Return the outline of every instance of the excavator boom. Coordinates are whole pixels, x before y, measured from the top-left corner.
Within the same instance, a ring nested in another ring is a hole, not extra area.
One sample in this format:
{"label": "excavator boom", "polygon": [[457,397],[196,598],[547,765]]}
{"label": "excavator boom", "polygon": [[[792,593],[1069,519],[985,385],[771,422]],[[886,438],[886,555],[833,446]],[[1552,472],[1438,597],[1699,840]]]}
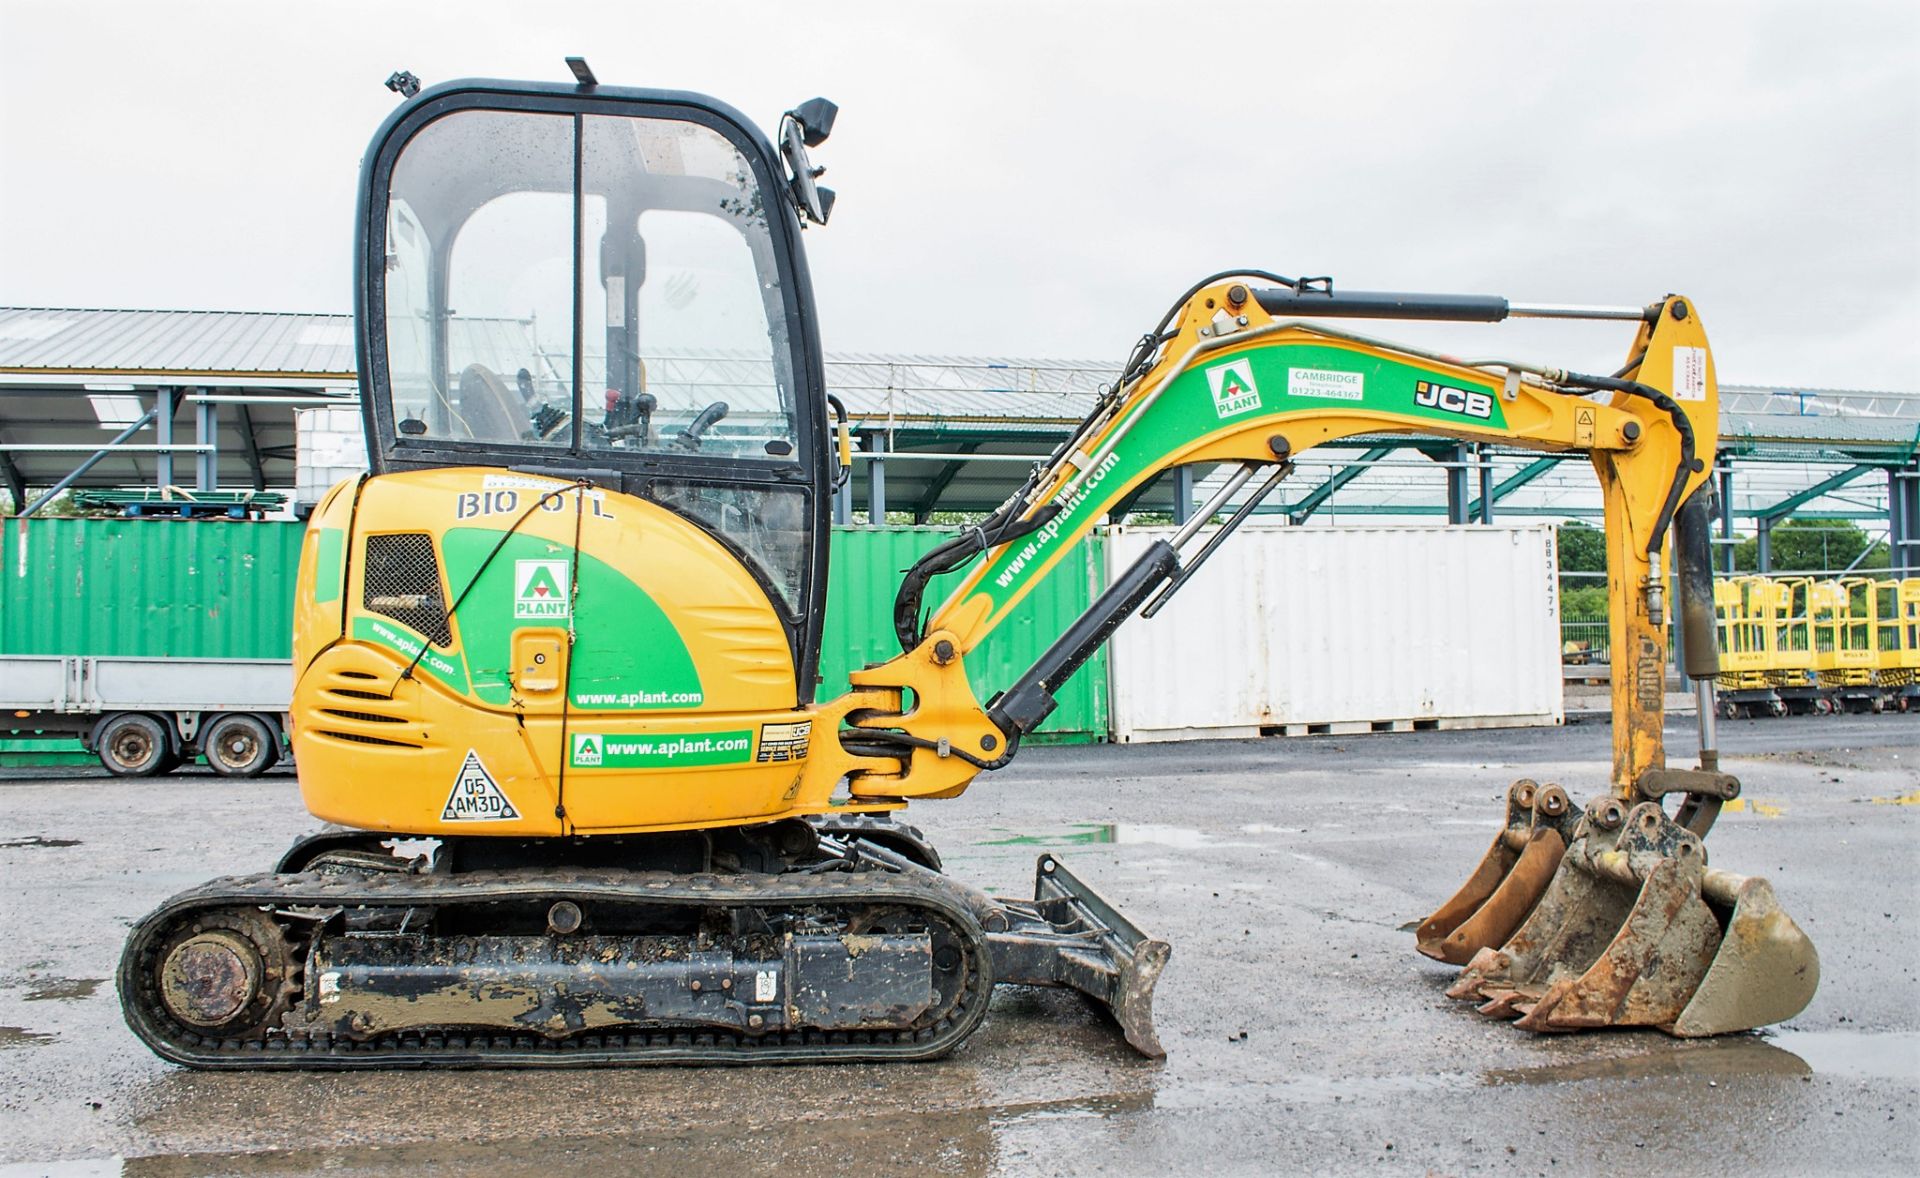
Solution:
{"label": "excavator boom", "polygon": [[[1279,483],[1306,449],[1358,435],[1415,434],[1589,456],[1604,495],[1613,671],[1611,792],[1582,813],[1559,785],[1516,782],[1500,832],[1464,885],[1417,927],[1420,952],[1470,969],[1452,992],[1538,1031],[1643,1023],[1688,1036],[1747,1029],[1798,1013],[1817,985],[1818,955],[1763,882],[1707,870],[1702,838],[1740,783],[1718,769],[1712,680],[1718,669],[1708,542],[1709,471],[1718,430],[1718,392],[1704,328],[1688,299],[1671,295],[1642,309],[1526,306],[1475,296],[1335,292],[1326,280],[1252,288],[1253,275],[1219,275],[1196,287],[1145,337],[1113,391],[993,518],[928,556],[908,575],[895,616],[905,653],[853,680],[886,702],[856,712],[844,748],[896,758],[891,766],[852,768],[851,789],[862,798],[952,797],[980,770],[1003,762],[1052,710],[1057,690],[1135,611],[1156,612]],[[1156,542],[1022,677],[981,708],[966,689],[962,660],[1094,524],[1168,467],[1219,463],[1231,470],[1212,499],[1171,540]],[[1592,376],[1509,361],[1469,363],[1327,327],[1319,319],[1346,317],[1488,321],[1521,314],[1634,320],[1637,334],[1618,373]],[[1682,629],[1684,670],[1700,684],[1700,760],[1695,768],[1668,768],[1663,734],[1669,604]],[[920,596],[931,578],[979,558],[923,623]],[[1660,804],[1670,794],[1682,799],[1671,817]]]}

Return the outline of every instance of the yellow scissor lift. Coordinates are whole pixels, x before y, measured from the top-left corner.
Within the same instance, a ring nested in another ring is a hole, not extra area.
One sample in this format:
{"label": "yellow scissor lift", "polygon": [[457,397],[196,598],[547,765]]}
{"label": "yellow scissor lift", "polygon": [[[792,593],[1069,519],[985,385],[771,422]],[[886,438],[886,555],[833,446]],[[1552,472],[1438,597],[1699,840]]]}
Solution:
{"label": "yellow scissor lift", "polygon": [[1920,709],[1920,577],[1874,581],[1871,593],[1876,654],[1875,681],[1888,703],[1902,711]]}
{"label": "yellow scissor lift", "polygon": [[1814,580],[1809,577],[1764,578],[1769,604],[1769,622],[1767,675],[1771,685],[1788,712],[1795,714],[1829,713],[1836,709],[1834,700],[1819,684],[1813,672],[1814,648],[1811,602]]}
{"label": "yellow scissor lift", "polygon": [[1875,678],[1878,662],[1872,579],[1856,576],[1814,582],[1809,593],[1814,643],[1812,668],[1820,686],[1830,694],[1839,708],[1850,711],[1881,711],[1885,705]]}
{"label": "yellow scissor lift", "polygon": [[1778,639],[1777,615],[1780,583],[1764,576],[1743,576],[1715,581],[1714,601],[1720,648],[1720,671],[1716,678],[1721,715],[1728,719],[1755,714],[1785,715],[1788,707],[1777,692],[1773,660]]}

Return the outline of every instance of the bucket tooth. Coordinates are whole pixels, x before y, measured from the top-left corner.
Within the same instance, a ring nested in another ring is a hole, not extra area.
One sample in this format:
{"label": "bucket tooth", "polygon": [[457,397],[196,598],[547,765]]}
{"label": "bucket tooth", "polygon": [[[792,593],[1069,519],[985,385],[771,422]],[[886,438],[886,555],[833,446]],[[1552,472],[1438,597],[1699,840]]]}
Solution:
{"label": "bucket tooth", "polygon": [[1480,996],[1487,1000],[1477,1008],[1478,1013],[1492,1018],[1513,1019],[1524,1013],[1523,1008],[1531,1008],[1539,999],[1540,995],[1515,989],[1492,990]]}
{"label": "bucket tooth", "polygon": [[1573,866],[1590,855],[1613,850],[1626,809],[1615,799],[1602,798],[1589,805],[1571,847],[1533,912],[1505,944],[1476,955],[1447,994],[1461,1000],[1483,1002],[1495,991],[1528,990],[1536,995],[1544,993],[1554,972],[1584,971],[1605,947],[1627,910],[1614,894],[1600,889],[1594,876]]}
{"label": "bucket tooth", "polygon": [[1535,782],[1523,778],[1511,786],[1508,793],[1506,819],[1479,863],[1460,889],[1421,923],[1416,930],[1417,947],[1422,954],[1445,961],[1443,945],[1446,938],[1490,897],[1518,860],[1519,853],[1514,844],[1523,845],[1532,828],[1534,794],[1538,788]]}
{"label": "bucket tooth", "polygon": [[1519,1021],[1520,1028],[1535,1031],[1587,1029],[1610,1026],[1665,1025],[1678,1018],[1719,944],[1719,928],[1699,895],[1698,843],[1687,858],[1662,858],[1648,866],[1632,908],[1601,956],[1576,978],[1557,981],[1541,1004]]}
{"label": "bucket tooth", "polygon": [[1613,1026],[1652,1026],[1686,1037],[1745,1030],[1790,1018],[1805,1007],[1818,983],[1818,960],[1807,937],[1780,908],[1767,882],[1708,869],[1701,839],[1648,801],[1624,812],[1620,801],[1606,797],[1589,806],[1578,836],[1535,911],[1505,945],[1476,955],[1448,995],[1479,1002],[1482,1014],[1519,1017],[1516,1026],[1533,1032],[1562,1032]]}
{"label": "bucket tooth", "polygon": [[1506,821],[1466,883],[1419,926],[1415,935],[1419,953],[1452,964],[1467,964],[1482,950],[1503,944],[1532,912],[1549,885],[1574,834],[1577,818],[1563,789],[1555,785],[1540,786],[1523,778],[1509,789]]}

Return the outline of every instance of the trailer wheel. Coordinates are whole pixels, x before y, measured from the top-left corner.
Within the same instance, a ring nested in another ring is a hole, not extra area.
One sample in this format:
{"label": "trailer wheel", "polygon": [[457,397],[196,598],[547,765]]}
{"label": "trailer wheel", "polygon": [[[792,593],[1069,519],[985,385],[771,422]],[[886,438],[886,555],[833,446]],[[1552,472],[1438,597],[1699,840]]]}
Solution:
{"label": "trailer wheel", "polygon": [[116,775],[126,777],[145,777],[167,772],[174,763],[164,727],[153,717],[139,713],[123,713],[110,718],[100,730],[96,743],[97,754],[103,766]]}
{"label": "trailer wheel", "polygon": [[243,714],[224,714],[213,720],[202,735],[201,746],[208,763],[216,774],[234,777],[251,777],[260,775],[278,760],[277,742],[270,728],[256,717]]}

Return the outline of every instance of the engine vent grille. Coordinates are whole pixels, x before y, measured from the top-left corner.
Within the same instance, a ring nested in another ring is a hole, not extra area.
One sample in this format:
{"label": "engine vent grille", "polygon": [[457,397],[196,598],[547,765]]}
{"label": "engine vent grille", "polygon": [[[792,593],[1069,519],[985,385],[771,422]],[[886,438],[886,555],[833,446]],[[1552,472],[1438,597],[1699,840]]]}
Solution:
{"label": "engine vent grille", "polygon": [[452,642],[437,562],[431,537],[423,532],[368,536],[365,549],[364,608],[391,618],[426,636],[435,646],[448,647]]}
{"label": "engine vent grille", "polygon": [[418,749],[423,746],[417,744],[356,733],[328,730],[319,730],[317,735],[340,741],[358,744],[397,748]]}

